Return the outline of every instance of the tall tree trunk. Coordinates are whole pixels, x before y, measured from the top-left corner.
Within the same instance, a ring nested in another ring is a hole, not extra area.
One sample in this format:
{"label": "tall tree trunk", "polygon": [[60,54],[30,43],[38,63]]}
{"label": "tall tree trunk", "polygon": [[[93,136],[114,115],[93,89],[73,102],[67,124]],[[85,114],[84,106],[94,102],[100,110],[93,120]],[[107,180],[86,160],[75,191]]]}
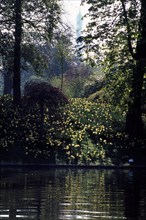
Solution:
{"label": "tall tree trunk", "polygon": [[142,119],[141,102],[141,98],[143,82],[143,78],[144,74],[141,68],[141,66],[138,60],[135,68],[133,72],[133,79],[132,88],[129,99],[128,110],[126,118],[126,127],[125,129],[127,134],[131,135],[135,137],[143,137],[144,133],[144,129]]}
{"label": "tall tree trunk", "polygon": [[146,2],[145,0],[141,0],[141,16],[140,20],[139,33],[140,35],[137,42],[136,55],[135,53],[136,65],[135,69],[133,72],[133,79],[132,88],[130,96],[131,100],[129,102],[128,110],[126,120],[126,132],[131,135],[137,137],[142,137],[144,134],[144,129],[142,121],[141,101],[142,90],[144,79],[144,75],[146,67]]}
{"label": "tall tree trunk", "polygon": [[3,92],[4,96],[6,94],[11,94],[12,92],[13,83],[12,79],[12,75],[10,70],[9,70],[5,73],[4,74],[4,88]]}
{"label": "tall tree trunk", "polygon": [[21,94],[21,82],[20,84],[21,78],[20,70],[21,68],[21,50],[22,32],[22,19],[21,15],[22,5],[22,0],[15,0],[15,31],[14,35],[15,39],[14,50],[14,60],[13,83],[13,101],[15,105],[20,104]]}

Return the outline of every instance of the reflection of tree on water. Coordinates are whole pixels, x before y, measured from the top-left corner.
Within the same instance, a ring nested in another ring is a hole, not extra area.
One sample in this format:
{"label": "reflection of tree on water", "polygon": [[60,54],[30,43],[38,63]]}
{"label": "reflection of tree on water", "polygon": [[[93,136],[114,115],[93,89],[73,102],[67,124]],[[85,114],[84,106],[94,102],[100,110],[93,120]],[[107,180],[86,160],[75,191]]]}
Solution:
{"label": "reflection of tree on water", "polygon": [[[3,210],[0,210],[0,218],[6,214],[10,220],[15,220],[19,218],[28,220],[31,219],[44,220],[48,219],[58,220],[58,211],[59,209],[57,204],[59,204],[58,197],[55,195],[59,192],[55,192],[57,187],[53,187],[56,183],[59,187],[60,182],[56,174],[55,170],[50,171],[46,172],[42,171],[37,171],[33,170],[24,172],[20,172],[13,170],[11,174],[7,175],[1,175],[0,183],[0,187],[3,191],[2,196],[0,192],[0,207],[4,207],[2,208],[8,211],[5,214]],[[55,207],[55,218],[51,216],[52,211]],[[54,197],[51,196],[53,192]],[[50,206],[51,210],[47,208]],[[49,199],[51,197],[52,201]],[[52,202],[55,201],[55,203]]]}
{"label": "reflection of tree on water", "polygon": [[146,202],[144,198],[146,191],[146,177],[141,173],[133,172],[133,174],[128,171],[104,170],[87,170],[47,169],[45,170],[28,170],[24,172],[14,170],[11,174],[1,176],[0,181],[0,208],[3,204],[4,209],[9,211],[8,215],[10,220],[15,220],[21,217],[29,220],[33,218],[37,220],[50,220],[67,219],[67,215],[72,219],[82,218],[80,219],[88,218],[93,219],[102,218],[103,220],[108,218],[113,219],[119,219],[135,220],[140,218],[142,219],[146,219],[146,213],[145,209]]}
{"label": "reflection of tree on water", "polygon": [[144,189],[143,190],[143,186],[146,186],[146,179],[145,175],[141,176],[142,172],[141,171],[133,172],[130,171],[129,174],[131,176],[128,176],[129,181],[125,184],[125,199],[124,203],[125,210],[125,214],[128,220],[135,220],[144,219],[146,218],[142,215],[145,213],[146,201],[143,200],[144,196],[141,196],[145,194],[146,194],[146,188]]}
{"label": "reflection of tree on water", "polygon": [[9,215],[9,219],[12,220],[16,220],[16,217],[17,213],[15,203],[16,205],[16,201],[13,201],[13,199],[10,203]]}
{"label": "reflection of tree on water", "polygon": [[[140,170],[138,171],[134,171],[130,170],[122,171],[116,170],[118,171],[114,171],[108,176],[107,174],[105,177],[105,184],[106,190],[107,192],[111,192],[109,196],[110,197],[109,202],[110,207],[111,205],[111,214],[113,213],[112,206],[114,202],[116,207],[117,205],[117,210],[118,212],[118,207],[121,206],[123,210],[123,217],[124,215],[127,220],[139,220],[141,216],[142,220],[146,218],[145,214],[146,200],[144,200],[146,192],[146,178],[143,171],[143,175]],[[144,188],[145,185],[145,190]]]}
{"label": "reflection of tree on water", "polygon": [[[70,191],[65,191],[66,196],[64,201],[63,202],[61,212],[61,219],[64,219],[65,219],[66,216],[70,216],[72,219],[79,218],[91,218],[89,219],[96,218],[100,218],[104,219],[109,218],[113,219],[115,218],[120,219],[124,219],[124,215],[123,208],[120,203],[121,199],[121,195],[117,190],[117,194],[116,195],[114,189],[112,192],[111,188],[113,187],[109,187],[110,183],[111,185],[113,184],[112,179],[112,175],[113,171],[97,170],[80,170],[69,177],[72,179],[66,179],[66,185],[70,185],[69,190]],[[63,217],[63,213],[64,214],[64,218]]]}

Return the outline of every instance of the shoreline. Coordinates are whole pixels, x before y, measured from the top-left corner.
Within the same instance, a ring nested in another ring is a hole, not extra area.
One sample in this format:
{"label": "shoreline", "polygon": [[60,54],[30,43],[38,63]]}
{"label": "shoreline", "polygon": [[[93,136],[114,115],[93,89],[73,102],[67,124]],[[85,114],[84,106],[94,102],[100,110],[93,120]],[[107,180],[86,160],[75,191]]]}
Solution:
{"label": "shoreline", "polygon": [[3,168],[22,168],[39,169],[46,169],[50,168],[57,169],[100,169],[133,169],[146,169],[146,165],[76,165],[58,164],[47,164],[39,163],[41,164],[29,163],[20,164],[14,163],[0,163],[0,169]]}

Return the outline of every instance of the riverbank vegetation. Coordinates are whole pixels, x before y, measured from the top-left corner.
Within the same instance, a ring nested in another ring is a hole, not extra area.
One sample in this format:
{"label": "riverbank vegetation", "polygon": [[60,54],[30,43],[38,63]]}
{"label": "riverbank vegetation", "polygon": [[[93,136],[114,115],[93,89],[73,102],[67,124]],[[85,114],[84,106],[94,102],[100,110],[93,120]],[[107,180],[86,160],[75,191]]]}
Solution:
{"label": "riverbank vegetation", "polygon": [[24,108],[23,105],[13,109],[12,97],[8,96],[3,96],[0,101],[2,108],[1,115],[2,115],[0,131],[1,136],[0,149],[0,154],[1,160],[5,160],[8,162],[22,162],[26,163],[30,162],[43,163],[89,164],[101,164],[105,165],[120,164],[128,163],[128,158],[135,158],[135,160],[144,155],[146,150],[145,146],[146,140],[129,137],[124,131],[125,120],[126,112],[107,103],[89,101],[85,98],[72,98],[64,107],[54,108],[45,105],[43,128],[42,125],[42,118],[38,103],[31,109]]}
{"label": "riverbank vegetation", "polygon": [[[62,21],[61,16],[62,11],[60,1],[56,0],[50,1],[34,1],[12,0],[12,2],[6,1],[1,4],[0,9],[1,14],[0,21],[0,52],[1,60],[0,69],[1,73],[0,84],[0,108],[0,160],[6,162],[68,164],[94,164],[113,165],[126,164],[131,157],[135,164],[143,163],[146,153],[146,71],[146,45],[145,41],[146,37],[146,4],[144,0],[128,1],[119,0],[105,1],[92,1],[84,0],[89,6],[89,13],[85,16],[89,18],[87,26],[77,39],[77,52],[74,43],[70,28]],[[34,10],[35,15],[33,20]]]}

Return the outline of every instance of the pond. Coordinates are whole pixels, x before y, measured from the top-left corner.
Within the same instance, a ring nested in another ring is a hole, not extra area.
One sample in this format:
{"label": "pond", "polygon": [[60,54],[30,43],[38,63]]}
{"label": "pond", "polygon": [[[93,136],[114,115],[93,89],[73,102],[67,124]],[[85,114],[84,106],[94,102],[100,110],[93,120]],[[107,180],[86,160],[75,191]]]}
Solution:
{"label": "pond", "polygon": [[94,219],[104,220],[109,219],[146,220],[146,170],[121,170],[79,169],[67,169],[63,168],[57,169],[53,168],[39,169],[29,169],[23,168],[15,169],[1,168],[0,173],[0,219],[4,220],[8,219],[13,220],[19,219],[30,220],[34,219],[37,220],[64,220],[87,219],[93,220]]}

